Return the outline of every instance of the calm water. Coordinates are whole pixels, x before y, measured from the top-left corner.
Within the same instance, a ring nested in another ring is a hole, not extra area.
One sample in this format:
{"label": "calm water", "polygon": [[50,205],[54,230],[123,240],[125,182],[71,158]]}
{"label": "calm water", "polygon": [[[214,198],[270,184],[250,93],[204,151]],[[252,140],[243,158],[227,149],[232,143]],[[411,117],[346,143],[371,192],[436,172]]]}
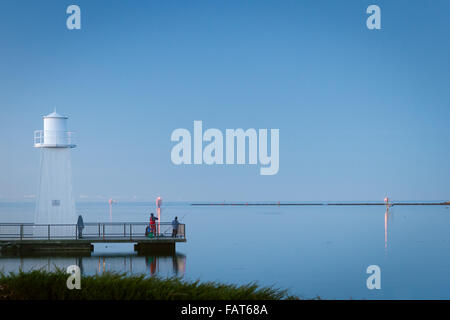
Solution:
{"label": "calm water", "polygon": [[[230,206],[194,207],[184,203],[167,203],[162,208],[162,221],[171,221],[176,214],[186,225],[187,243],[177,244],[177,254],[173,256],[153,256],[143,257],[133,254],[133,244],[97,244],[91,257],[33,257],[0,257],[0,268],[6,271],[16,271],[20,269],[66,267],[72,264],[81,265],[84,274],[91,274],[112,271],[178,276],[187,279],[214,280],[239,284],[255,281],[262,285],[272,285],[283,288],[289,288],[290,292],[307,298],[319,295],[324,298],[337,299],[359,298],[372,299],[450,299],[450,209],[445,206],[394,206],[387,215],[383,206],[228,207]],[[147,221],[150,212],[154,211],[154,203],[117,203],[110,218],[108,203],[79,203],[76,210],[84,216],[85,222],[132,222]],[[33,222],[34,203],[2,203],[0,207],[0,222]],[[381,266],[381,290],[368,290],[366,286],[366,268],[373,264]]]}

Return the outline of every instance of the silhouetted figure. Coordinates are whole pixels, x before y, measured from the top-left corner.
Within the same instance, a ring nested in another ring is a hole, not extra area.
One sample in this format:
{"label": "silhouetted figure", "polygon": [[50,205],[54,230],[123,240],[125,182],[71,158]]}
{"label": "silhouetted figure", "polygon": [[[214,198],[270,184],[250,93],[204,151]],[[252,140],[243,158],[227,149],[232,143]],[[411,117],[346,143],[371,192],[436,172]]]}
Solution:
{"label": "silhouetted figure", "polygon": [[81,215],[80,216],[79,214],[77,223],[78,233],[78,238],[81,239],[82,237],[82,232],[85,226],[84,225],[83,219]]}
{"label": "silhouetted figure", "polygon": [[172,237],[177,237],[179,225],[178,219],[176,216],[172,222]]}

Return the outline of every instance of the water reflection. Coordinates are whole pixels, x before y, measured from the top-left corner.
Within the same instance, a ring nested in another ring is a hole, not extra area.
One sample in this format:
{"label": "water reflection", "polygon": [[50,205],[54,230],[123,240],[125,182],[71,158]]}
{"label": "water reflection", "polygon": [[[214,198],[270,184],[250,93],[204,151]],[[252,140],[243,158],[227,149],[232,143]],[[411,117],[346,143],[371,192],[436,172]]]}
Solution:
{"label": "water reflection", "polygon": [[132,274],[143,274],[152,276],[173,277],[171,276],[184,277],[186,266],[186,255],[179,253],[171,255],[151,255],[142,256],[132,253],[129,254],[104,254],[85,256],[0,256],[0,271],[7,272],[16,272],[19,270],[28,271],[40,269],[48,271],[55,271],[57,268],[65,270],[69,265],[78,265],[83,275],[90,275],[101,274],[105,272],[112,272]]}
{"label": "water reflection", "polygon": [[387,206],[386,209],[384,218],[384,222],[385,238],[385,254],[387,254],[388,244],[388,230],[389,220],[391,217],[390,206]]}

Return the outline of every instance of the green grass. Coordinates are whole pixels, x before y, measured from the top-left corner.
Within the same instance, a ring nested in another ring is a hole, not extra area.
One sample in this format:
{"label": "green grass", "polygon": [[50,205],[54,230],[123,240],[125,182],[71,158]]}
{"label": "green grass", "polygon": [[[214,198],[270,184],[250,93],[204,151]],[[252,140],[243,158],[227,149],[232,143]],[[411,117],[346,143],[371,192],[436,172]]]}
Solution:
{"label": "green grass", "polygon": [[0,299],[55,300],[179,300],[264,300],[297,299],[297,297],[289,295],[286,290],[282,290],[271,287],[260,287],[254,283],[240,286],[210,282],[202,283],[198,281],[190,282],[175,278],[168,278],[148,277],[136,275],[130,276],[123,274],[112,273],[90,276],[81,276],[81,290],[68,290],[66,284],[69,275],[61,270],[54,272],[49,272],[42,270],[4,274],[0,272]]}

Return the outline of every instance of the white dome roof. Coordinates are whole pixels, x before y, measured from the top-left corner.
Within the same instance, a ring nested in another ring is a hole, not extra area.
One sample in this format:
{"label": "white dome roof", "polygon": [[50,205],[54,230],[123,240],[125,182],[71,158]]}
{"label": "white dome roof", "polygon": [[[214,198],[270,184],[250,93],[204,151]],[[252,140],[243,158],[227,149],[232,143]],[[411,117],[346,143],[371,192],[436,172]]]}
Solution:
{"label": "white dome roof", "polygon": [[57,113],[56,110],[50,114],[46,116],[43,117],[46,118],[58,118],[67,119],[67,117],[65,116],[63,116]]}

